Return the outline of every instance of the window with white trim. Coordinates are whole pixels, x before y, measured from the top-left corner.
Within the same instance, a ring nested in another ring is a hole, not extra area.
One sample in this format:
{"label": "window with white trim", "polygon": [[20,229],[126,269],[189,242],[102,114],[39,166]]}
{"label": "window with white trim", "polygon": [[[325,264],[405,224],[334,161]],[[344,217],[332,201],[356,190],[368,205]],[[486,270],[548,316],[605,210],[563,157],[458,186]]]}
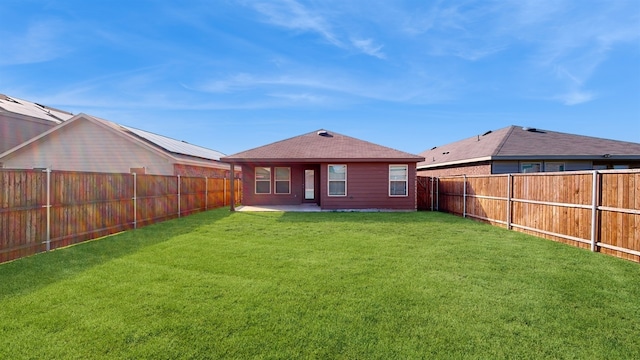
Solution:
{"label": "window with white trim", "polygon": [[328,196],[346,196],[347,165],[328,165]]}
{"label": "window with white trim", "polygon": [[290,188],[291,172],[289,167],[275,167],[275,194],[290,194]]}
{"label": "window with white trim", "polygon": [[389,196],[407,196],[408,180],[408,165],[389,165]]}
{"label": "window with white trim", "polygon": [[267,167],[255,167],[255,194],[271,194],[271,168]]}

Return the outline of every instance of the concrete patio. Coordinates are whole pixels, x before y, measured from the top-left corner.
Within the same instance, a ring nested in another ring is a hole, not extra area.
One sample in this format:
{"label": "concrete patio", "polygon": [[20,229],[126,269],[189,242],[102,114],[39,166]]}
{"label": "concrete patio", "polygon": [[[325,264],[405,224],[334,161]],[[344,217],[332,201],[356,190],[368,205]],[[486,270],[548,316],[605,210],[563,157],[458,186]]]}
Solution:
{"label": "concrete patio", "polygon": [[274,205],[252,206],[248,206],[242,205],[237,207],[235,211],[242,212],[275,212],[279,211],[288,212],[321,212],[322,210],[317,204],[313,203],[312,204],[290,205]]}

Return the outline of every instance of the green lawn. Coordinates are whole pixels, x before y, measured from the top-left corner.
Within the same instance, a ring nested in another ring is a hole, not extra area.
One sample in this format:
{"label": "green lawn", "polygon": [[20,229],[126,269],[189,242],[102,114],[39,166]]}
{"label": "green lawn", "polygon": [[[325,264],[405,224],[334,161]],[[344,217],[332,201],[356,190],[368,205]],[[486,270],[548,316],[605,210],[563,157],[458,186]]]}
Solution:
{"label": "green lawn", "polygon": [[423,358],[513,358],[640,359],[640,265],[634,263],[440,213],[234,213],[219,209],[0,265],[0,359],[92,358],[240,358],[402,359]]}

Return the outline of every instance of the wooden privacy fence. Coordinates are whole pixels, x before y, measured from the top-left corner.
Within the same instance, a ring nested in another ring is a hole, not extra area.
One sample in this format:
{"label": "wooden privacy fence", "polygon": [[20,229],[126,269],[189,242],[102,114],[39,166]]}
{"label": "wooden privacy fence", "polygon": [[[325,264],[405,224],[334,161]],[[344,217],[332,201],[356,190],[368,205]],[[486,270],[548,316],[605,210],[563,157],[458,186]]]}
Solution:
{"label": "wooden privacy fence", "polygon": [[[0,262],[7,261],[72,244],[209,209],[225,206],[230,203],[230,179],[171,176],[53,171],[48,170],[0,170]],[[235,203],[241,203],[241,180],[235,179]]]}
{"label": "wooden privacy fence", "polygon": [[488,222],[492,224],[608,254],[640,263],[640,170],[603,170],[601,171],[463,176],[433,178],[429,181],[435,182],[431,209],[448,212]]}

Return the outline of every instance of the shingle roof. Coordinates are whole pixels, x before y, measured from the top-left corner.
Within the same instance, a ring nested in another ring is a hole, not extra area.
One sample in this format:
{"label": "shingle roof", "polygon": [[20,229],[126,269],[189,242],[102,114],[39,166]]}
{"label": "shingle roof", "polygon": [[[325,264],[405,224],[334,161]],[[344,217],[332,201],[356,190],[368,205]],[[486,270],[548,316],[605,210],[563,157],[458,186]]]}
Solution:
{"label": "shingle roof", "polygon": [[20,114],[53,122],[57,124],[70,119],[74,116],[72,113],[28,101],[11,97],[0,93],[0,108],[8,112]]}
{"label": "shingle roof", "polygon": [[418,168],[424,168],[489,160],[505,160],[553,158],[572,159],[602,159],[604,154],[627,159],[640,159],[640,143],[635,143],[571,134],[524,127],[512,125],[508,127],[430,149],[420,153],[426,160],[418,164]]}
{"label": "shingle roof", "polygon": [[220,160],[227,162],[256,162],[260,161],[277,162],[287,162],[354,161],[373,162],[390,160],[391,161],[417,162],[423,160],[423,157],[347,136],[334,132],[322,129],[308,133],[224,157]]}

